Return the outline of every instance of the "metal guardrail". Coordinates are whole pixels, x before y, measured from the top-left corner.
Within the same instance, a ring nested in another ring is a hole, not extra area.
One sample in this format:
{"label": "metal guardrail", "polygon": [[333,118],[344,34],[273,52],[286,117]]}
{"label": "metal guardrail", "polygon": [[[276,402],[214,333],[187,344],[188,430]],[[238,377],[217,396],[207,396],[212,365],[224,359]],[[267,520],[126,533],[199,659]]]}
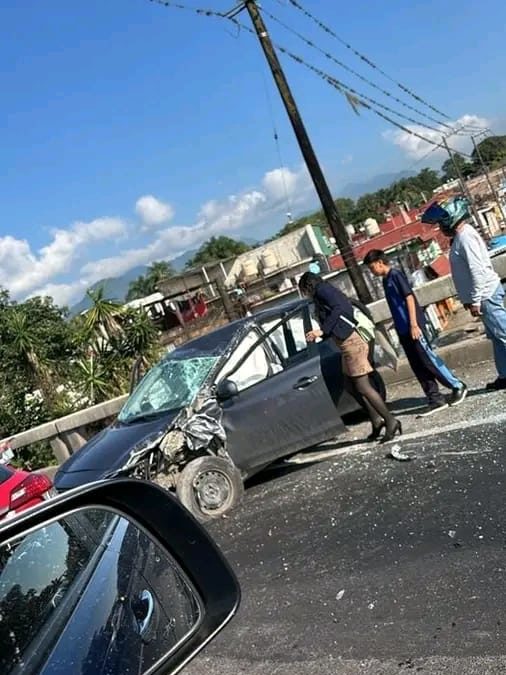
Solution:
{"label": "metal guardrail", "polygon": [[[85,432],[86,426],[117,415],[129,395],[124,395],[52,421],[17,434],[12,439],[11,445],[13,449],[18,449],[35,442],[45,440],[49,441],[57,460],[62,462],[69,457],[71,453],[77,451],[87,440]],[[419,287],[414,291],[422,307],[456,296],[456,290],[451,276],[445,276]],[[390,319],[390,312],[387,303],[384,299],[373,303],[369,307],[376,322],[380,323]],[[495,256],[492,260],[493,264],[501,279],[506,279],[506,253]]]}

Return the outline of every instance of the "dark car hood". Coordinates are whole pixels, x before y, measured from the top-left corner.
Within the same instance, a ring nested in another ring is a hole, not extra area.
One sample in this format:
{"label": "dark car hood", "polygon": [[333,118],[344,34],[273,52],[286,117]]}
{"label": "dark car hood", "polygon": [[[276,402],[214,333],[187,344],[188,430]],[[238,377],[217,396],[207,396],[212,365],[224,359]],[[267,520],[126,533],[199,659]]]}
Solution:
{"label": "dark car hood", "polygon": [[180,411],[176,410],[149,421],[141,421],[127,425],[117,422],[108,427],[94,437],[60,466],[54,478],[54,486],[58,491],[69,489],[104,478],[106,474],[119,469],[124,465],[131,450],[141,442],[148,439],[169,426]]}

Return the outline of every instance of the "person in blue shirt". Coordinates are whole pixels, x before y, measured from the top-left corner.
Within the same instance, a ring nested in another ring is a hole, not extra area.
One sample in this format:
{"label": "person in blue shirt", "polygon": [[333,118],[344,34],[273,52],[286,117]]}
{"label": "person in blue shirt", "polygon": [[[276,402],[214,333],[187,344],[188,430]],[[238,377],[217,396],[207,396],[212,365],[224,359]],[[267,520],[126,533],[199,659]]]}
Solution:
{"label": "person in blue shirt", "polygon": [[[385,296],[391,312],[396,331],[409,363],[427,398],[428,404],[427,408],[417,416],[422,417],[428,416],[452,406],[458,405],[464,401],[468,392],[467,386],[455,376],[440,357],[433,351],[425,334],[426,324],[425,317],[406,275],[401,271],[392,267],[386,254],[381,250],[376,249],[369,252],[363,261],[375,276],[382,277]],[[440,391],[438,383],[451,390],[448,400]]]}
{"label": "person in blue shirt", "polygon": [[[370,417],[373,429],[367,440],[379,440],[383,443],[390,441],[398,434],[402,434],[402,425],[390,411],[380,395],[371,382],[370,375],[374,370],[369,358],[369,346],[356,329],[353,306],[351,302],[341,291],[312,272],[305,272],[299,281],[299,288],[302,294],[314,302],[316,317],[321,328],[307,332],[306,338],[309,343],[319,338],[332,338],[341,351],[343,372],[346,378],[345,386],[359,394]],[[383,428],[385,432],[381,438]]]}

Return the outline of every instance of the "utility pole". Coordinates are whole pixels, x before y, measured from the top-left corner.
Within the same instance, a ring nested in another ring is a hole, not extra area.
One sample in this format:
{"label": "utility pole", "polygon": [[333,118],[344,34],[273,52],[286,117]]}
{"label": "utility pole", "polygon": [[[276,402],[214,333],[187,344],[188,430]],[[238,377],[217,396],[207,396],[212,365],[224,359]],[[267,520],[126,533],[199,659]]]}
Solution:
{"label": "utility pole", "polygon": [[244,4],[249,14],[282,99],[306,164],[310,174],[327,220],[340,251],[352,282],[359,298],[363,303],[367,304],[373,301],[371,294],[354,253],[343,221],[337,209],[301,117],[262,17],[255,0],[244,0]]}
{"label": "utility pole", "polygon": [[445,136],[442,137],[442,142],[452,162],[459,181],[461,186],[462,191],[469,201],[471,212],[478,228],[484,236],[488,239],[490,238],[488,233],[483,226],[479,215],[474,203],[474,201],[463,176],[457,161],[456,160],[454,154],[449,147]]}
{"label": "utility pole", "polygon": [[474,148],[479,161],[491,192],[501,212],[503,220],[503,224],[506,224],[506,215],[498,194],[492,182],[488,170],[488,168],[485,164],[481,152],[477,143],[474,136],[471,136]]}

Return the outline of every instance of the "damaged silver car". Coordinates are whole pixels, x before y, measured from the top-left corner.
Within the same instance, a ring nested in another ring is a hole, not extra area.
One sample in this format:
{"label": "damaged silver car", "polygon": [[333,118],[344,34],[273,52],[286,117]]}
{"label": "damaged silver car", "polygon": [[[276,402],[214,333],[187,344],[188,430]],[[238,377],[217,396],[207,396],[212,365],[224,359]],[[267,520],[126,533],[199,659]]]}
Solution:
{"label": "damaged silver car", "polygon": [[[175,492],[188,509],[200,520],[222,516],[240,500],[245,480],[276,460],[333,438],[344,429],[343,416],[358,409],[361,403],[346,391],[339,351],[331,341],[308,345],[304,336],[314,325],[308,302],[298,301],[229,324],[177,348],[148,371],[133,391],[114,423],[92,439],[59,468],[53,482],[59,492],[100,479],[129,475],[149,479]],[[385,398],[385,386],[376,372],[374,384]]]}

